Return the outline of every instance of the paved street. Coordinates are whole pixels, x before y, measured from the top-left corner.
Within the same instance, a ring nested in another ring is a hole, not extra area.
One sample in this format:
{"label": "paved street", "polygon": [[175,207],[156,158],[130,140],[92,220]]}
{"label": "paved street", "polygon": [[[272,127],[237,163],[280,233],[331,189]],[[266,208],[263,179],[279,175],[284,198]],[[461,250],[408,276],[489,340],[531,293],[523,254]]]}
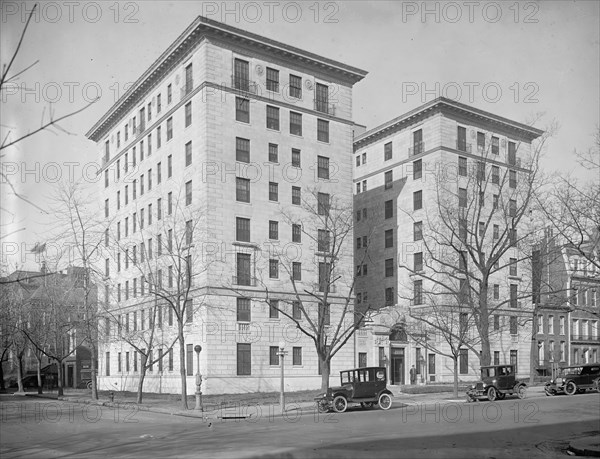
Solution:
{"label": "paved street", "polygon": [[558,450],[568,445],[568,440],[599,431],[600,396],[595,393],[570,397],[531,397],[524,400],[510,399],[495,403],[481,402],[472,404],[439,402],[402,405],[398,398],[390,411],[355,409],[340,415],[305,412],[295,420],[273,416],[268,413],[245,420],[212,421],[210,425],[201,419],[121,409],[9,396],[0,397],[2,413],[0,454],[3,458],[22,457],[42,458],[55,457],[284,457],[363,457],[370,451],[377,451],[377,457],[567,457]]}

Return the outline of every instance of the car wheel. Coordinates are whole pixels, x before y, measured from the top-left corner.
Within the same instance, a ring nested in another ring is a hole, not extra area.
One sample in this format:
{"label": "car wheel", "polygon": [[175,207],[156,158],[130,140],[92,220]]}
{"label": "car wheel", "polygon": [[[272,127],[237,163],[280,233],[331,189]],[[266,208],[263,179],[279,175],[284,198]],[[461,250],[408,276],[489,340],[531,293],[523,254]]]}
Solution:
{"label": "car wheel", "polygon": [[88,381],[86,385],[87,389],[91,390],[92,388],[92,381]]}
{"label": "car wheel", "polygon": [[595,390],[600,393],[600,380],[596,380],[595,385]]}
{"label": "car wheel", "polygon": [[388,410],[392,405],[392,399],[390,395],[385,393],[379,396],[379,398],[378,403],[380,408],[384,410]]}
{"label": "car wheel", "polygon": [[490,387],[487,392],[487,394],[489,401],[495,401],[497,398],[498,393],[494,387]]}
{"label": "car wheel", "polygon": [[546,396],[554,396],[555,394],[555,393],[551,391],[547,388],[545,388],[545,392]]}
{"label": "car wheel", "polygon": [[341,395],[339,395],[334,398],[333,403],[333,408],[335,412],[342,413],[346,411],[348,405],[347,401],[345,397]]}
{"label": "car wheel", "polygon": [[576,384],[572,381],[569,381],[566,385],[564,390],[567,395],[573,395],[577,392],[577,388]]}
{"label": "car wheel", "polygon": [[519,399],[524,399],[526,394],[526,387],[522,385],[518,387],[517,391],[517,395]]}
{"label": "car wheel", "polygon": [[320,413],[324,413],[328,411],[329,409],[329,403],[325,400],[320,400],[317,404],[318,410]]}

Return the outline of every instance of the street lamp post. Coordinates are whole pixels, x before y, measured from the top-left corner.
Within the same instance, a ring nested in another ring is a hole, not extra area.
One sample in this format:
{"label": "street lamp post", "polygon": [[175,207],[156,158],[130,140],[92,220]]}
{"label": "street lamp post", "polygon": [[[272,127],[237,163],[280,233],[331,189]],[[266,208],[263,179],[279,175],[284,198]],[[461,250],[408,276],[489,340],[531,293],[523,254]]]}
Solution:
{"label": "street lamp post", "polygon": [[196,393],[195,391],[196,401],[195,410],[199,410],[203,411],[202,400],[202,394],[201,390],[202,376],[200,373],[200,363],[199,358],[202,348],[199,344],[194,347],[197,357],[197,361],[196,384]]}
{"label": "street lamp post", "polygon": [[279,344],[279,350],[278,355],[280,359],[280,404],[281,414],[283,415],[285,411],[285,406],[284,383],[284,358],[286,354],[285,349],[285,342],[281,341]]}

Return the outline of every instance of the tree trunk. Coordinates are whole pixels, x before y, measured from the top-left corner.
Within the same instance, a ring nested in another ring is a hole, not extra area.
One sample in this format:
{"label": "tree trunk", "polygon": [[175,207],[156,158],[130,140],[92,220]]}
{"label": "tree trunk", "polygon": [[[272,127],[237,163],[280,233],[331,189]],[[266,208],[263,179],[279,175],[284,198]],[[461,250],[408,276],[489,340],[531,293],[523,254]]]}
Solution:
{"label": "tree trunk", "polygon": [[143,387],[146,374],[146,358],[145,360],[142,356],[143,363],[141,366],[140,370],[140,375],[138,383],[137,394],[137,404],[141,404],[142,403],[143,395]]}
{"label": "tree trunk", "polygon": [[57,360],[57,376],[58,382],[57,380],[58,386],[58,396],[60,397],[64,395],[63,384],[63,374],[62,361]]}
{"label": "tree trunk", "polygon": [[322,375],[321,390],[326,393],[329,387],[330,367],[330,360],[328,359],[323,359],[319,356],[321,367],[321,377]]}
{"label": "tree trunk", "polygon": [[178,338],[180,346],[180,364],[181,386],[181,406],[182,410],[188,410],[187,395],[186,365],[185,344],[183,330],[183,324],[180,322],[178,325],[179,330],[178,333]]}
{"label": "tree trunk", "polygon": [[41,366],[42,356],[36,353],[37,367],[37,386],[38,384],[37,390],[38,394],[42,394],[43,392],[42,383]]}
{"label": "tree trunk", "polygon": [[454,365],[453,386],[453,395],[455,399],[458,398],[458,355],[454,355],[453,360]]}
{"label": "tree trunk", "polygon": [[91,368],[91,375],[92,391],[91,396],[92,400],[98,400],[97,372],[95,354],[96,356],[96,348],[92,345],[90,348],[91,360],[90,364]]}
{"label": "tree trunk", "polygon": [[537,342],[536,333],[538,325],[537,320],[537,308],[534,308],[533,316],[532,321],[532,334],[530,350],[530,385],[534,384],[536,369],[537,358],[538,358],[537,351]]}
{"label": "tree trunk", "polygon": [[23,383],[22,378],[23,380],[23,365],[22,356],[20,353],[17,357],[18,362],[17,369],[17,374],[18,392],[24,392]]}
{"label": "tree trunk", "polygon": [[480,366],[486,366],[491,364],[491,354],[489,334],[489,322],[490,316],[488,308],[488,294],[489,288],[487,279],[484,279],[481,283],[479,295],[479,307],[480,315],[479,319],[480,323],[479,327],[481,343],[481,347]]}
{"label": "tree trunk", "polygon": [[6,390],[4,378],[3,364],[5,361],[5,356],[9,348],[5,348],[2,353],[0,357],[0,390]]}

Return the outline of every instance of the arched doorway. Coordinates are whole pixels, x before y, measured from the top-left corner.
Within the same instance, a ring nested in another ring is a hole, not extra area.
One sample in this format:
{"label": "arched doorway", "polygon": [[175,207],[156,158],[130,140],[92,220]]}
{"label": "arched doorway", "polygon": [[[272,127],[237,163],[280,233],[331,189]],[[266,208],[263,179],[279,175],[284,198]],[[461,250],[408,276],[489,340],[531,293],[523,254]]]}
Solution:
{"label": "arched doorway", "polygon": [[393,385],[400,385],[405,384],[405,349],[408,342],[408,337],[403,324],[397,324],[392,329],[389,336],[390,346],[390,383]]}

